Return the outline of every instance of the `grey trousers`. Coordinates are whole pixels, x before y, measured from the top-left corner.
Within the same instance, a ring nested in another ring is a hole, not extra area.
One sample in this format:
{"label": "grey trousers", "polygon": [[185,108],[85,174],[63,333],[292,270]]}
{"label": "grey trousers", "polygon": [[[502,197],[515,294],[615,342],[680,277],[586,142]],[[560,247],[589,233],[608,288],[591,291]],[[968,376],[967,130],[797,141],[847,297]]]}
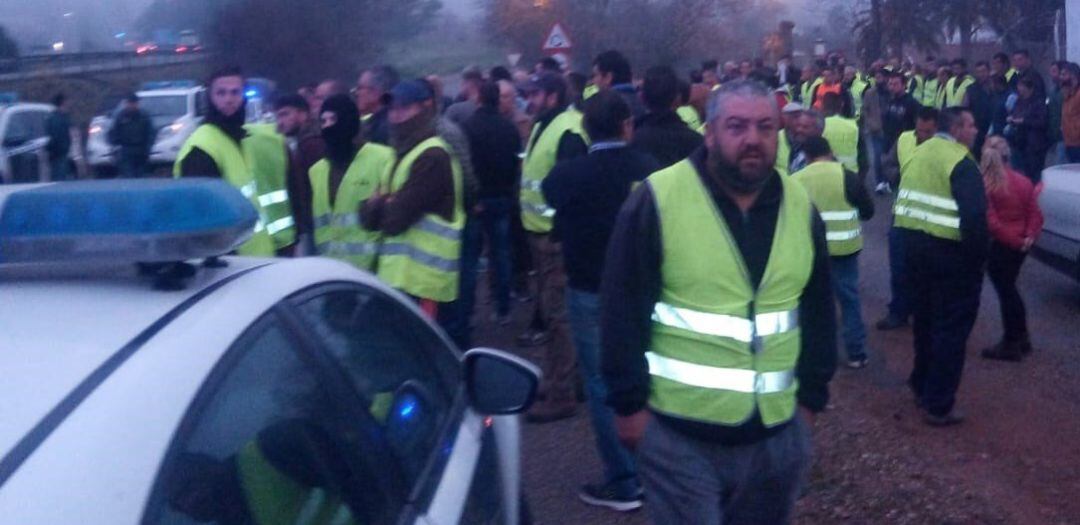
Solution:
{"label": "grey trousers", "polygon": [[646,506],[653,522],[659,525],[679,524],[708,525],[756,524],[767,525],[787,524],[791,521],[793,509],[811,464],[811,439],[807,425],[797,413],[795,419],[781,432],[762,442],[744,446],[728,447],[691,438],[675,431],[654,419],[648,426],[639,447],[638,470],[647,498]]}

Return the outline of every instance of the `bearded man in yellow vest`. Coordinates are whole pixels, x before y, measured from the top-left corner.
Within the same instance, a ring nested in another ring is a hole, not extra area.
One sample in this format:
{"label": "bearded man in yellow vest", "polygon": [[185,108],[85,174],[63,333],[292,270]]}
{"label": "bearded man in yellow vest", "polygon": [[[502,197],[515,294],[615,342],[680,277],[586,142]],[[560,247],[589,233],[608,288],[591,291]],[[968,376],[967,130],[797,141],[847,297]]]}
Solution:
{"label": "bearded man in yellow vest", "polygon": [[972,114],[964,108],[946,108],[939,117],[940,133],[917,147],[910,161],[903,166],[900,185],[894,209],[895,225],[899,229],[913,302],[915,361],[909,382],[928,425],[943,426],[960,423],[964,418],[955,408],[955,399],[963,371],[967,340],[976,320],[989,240],[986,195],[981,173],[970,152],[978,133]]}
{"label": "bearded man in yellow vest", "polygon": [[865,346],[866,332],[862,317],[859,293],[859,278],[858,257],[863,247],[863,237],[860,223],[870,220],[874,214],[874,203],[863,182],[863,177],[847,168],[835,158],[828,141],[821,137],[812,137],[804,144],[804,151],[810,160],[810,165],[791,176],[804,186],[825,224],[828,249],[831,261],[832,281],[834,293],[840,306],[842,323],[842,335],[848,359],[847,366],[853,369],[862,369],[868,364],[868,358]]}
{"label": "bearded man in yellow vest", "polygon": [[260,131],[250,132],[245,128],[246,112],[245,79],[239,68],[227,67],[213,73],[207,85],[209,102],[205,119],[185,143],[178,154],[173,170],[174,177],[209,177],[222,178],[241,191],[252,203],[260,217],[252,237],[236,250],[242,255],[272,257],[278,252],[291,252],[291,246],[295,241],[295,227],[285,183],[288,156],[284,140],[278,136]]}
{"label": "bearded man in yellow vest", "polygon": [[526,418],[533,423],[544,423],[570,417],[576,412],[576,356],[571,342],[566,318],[565,295],[566,279],[560,242],[553,234],[555,210],[546,204],[542,192],[542,183],[558,162],[586,155],[588,151],[584,137],[581,113],[568,105],[566,83],[561,76],[545,74],[535,78],[531,86],[530,105],[539,112],[526,147],[520,194],[521,218],[528,237],[534,267],[537,272],[536,286],[538,299],[534,316],[533,329],[543,327],[548,335],[540,340],[545,345],[543,363],[544,376],[541,388],[545,398],[529,411]]}
{"label": "bearded man in yellow vest", "polygon": [[639,474],[644,483],[650,515],[655,523],[727,523],[737,516],[754,516],[757,523],[788,524],[809,460],[808,424],[828,402],[828,387],[836,362],[835,307],[832,301],[825,229],[802,185],[774,170],[780,116],[775,98],[767,87],[752,81],[734,81],[719,89],[708,104],[706,146],[684,161],[656,173],[632,194],[619,215],[607,255],[601,290],[602,369],[618,433],[625,443],[638,449]]}
{"label": "bearded man in yellow vest", "polygon": [[448,145],[435,134],[435,94],[426,81],[418,79],[401,82],[390,91],[391,101],[388,117],[391,144],[397,156],[397,162],[383,190],[377,192],[361,207],[361,219],[366,230],[381,233],[376,265],[378,278],[415,299],[428,316],[439,320],[440,306],[458,298],[462,232],[465,222],[463,175],[459,164]]}

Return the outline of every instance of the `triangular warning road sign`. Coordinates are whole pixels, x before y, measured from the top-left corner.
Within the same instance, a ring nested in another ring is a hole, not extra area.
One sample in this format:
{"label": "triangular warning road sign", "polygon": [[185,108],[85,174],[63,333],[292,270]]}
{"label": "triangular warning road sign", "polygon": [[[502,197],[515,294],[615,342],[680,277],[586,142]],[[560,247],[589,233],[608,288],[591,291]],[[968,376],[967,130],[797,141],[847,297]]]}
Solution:
{"label": "triangular warning road sign", "polygon": [[545,51],[568,50],[572,48],[572,43],[567,33],[560,23],[556,23],[552,28],[547,37],[544,44],[543,49]]}

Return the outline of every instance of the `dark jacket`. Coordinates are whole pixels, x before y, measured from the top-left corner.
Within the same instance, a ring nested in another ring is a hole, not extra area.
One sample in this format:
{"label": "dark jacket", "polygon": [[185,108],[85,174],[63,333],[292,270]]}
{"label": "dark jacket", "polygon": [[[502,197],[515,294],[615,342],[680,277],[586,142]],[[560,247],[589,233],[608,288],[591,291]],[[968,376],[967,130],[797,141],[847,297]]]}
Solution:
{"label": "dark jacket", "polygon": [[369,119],[364,122],[363,131],[363,135],[367,141],[384,145],[390,145],[390,137],[388,117],[388,107],[384,107],[371,115]]}
{"label": "dark jacket", "polygon": [[297,137],[289,137],[287,141],[289,152],[289,170],[287,182],[287,189],[298,234],[310,234],[314,233],[313,216],[313,192],[309,172],[312,166],[324,157],[326,153],[326,147],[317,127],[313,121],[307,125]]}
{"label": "dark jacket", "polygon": [[1018,148],[1027,154],[1036,155],[1045,154],[1049,146],[1049,141],[1047,135],[1047,129],[1049,117],[1045,99],[1034,95],[1027,99],[1019,98],[1010,116],[1014,118],[1024,119],[1022,123],[1012,125],[1015,129],[1010,141],[1013,147]]}
{"label": "dark jacket", "polygon": [[66,157],[69,153],[72,145],[71,134],[72,121],[69,113],[56,110],[52,112],[47,118],[45,122],[45,129],[49,142],[46,149],[50,160],[56,160]]}
{"label": "dark jacket", "polygon": [[[396,192],[369,199],[361,208],[361,219],[368,229],[382,232],[388,235],[398,235],[406,231],[428,214],[435,214],[447,220],[452,220],[455,206],[455,196],[452,167],[450,154],[442,149],[432,148],[419,155],[413,164],[406,181]],[[434,112],[426,111],[402,126],[408,127],[394,145],[399,161],[417,145],[435,135]]]}
{"label": "dark jacket", "polygon": [[619,210],[629,195],[634,184],[642,181],[661,167],[654,158],[624,145],[624,143],[595,143],[589,155],[558,164],[543,181],[542,188],[545,200],[556,211],[555,222],[562,244],[565,266],[570,288],[598,294],[607,245],[612,233]]}
{"label": "dark jacket", "polygon": [[[609,390],[608,403],[618,415],[629,415],[645,408],[649,396],[650,378],[645,354],[649,349],[652,326],[651,316],[661,289],[662,244],[658,212],[651,190],[646,183],[633,193],[621,211],[608,250],[602,285],[601,350],[602,372]],[[823,410],[829,399],[828,384],[836,368],[836,318],[824,224],[816,213],[811,216],[814,253],[811,277],[800,299],[799,313],[802,346],[796,370],[799,387],[797,395],[799,404],[815,412]],[[752,208],[745,215],[705,170],[707,152],[703,148],[690,157],[730,230],[749,271],[755,287],[759,286],[770,256],[783,194],[779,175],[774,172]],[[689,436],[730,446],[757,442],[781,431],[786,425],[766,429],[757,413],[741,426],[729,427],[691,421],[655,414],[656,418],[676,430]]]}
{"label": "dark jacket", "polygon": [[658,161],[661,169],[672,165],[686,158],[694,151],[703,145],[703,136],[696,131],[690,129],[682,119],[672,110],[660,113],[649,113],[638,119],[635,124],[635,133],[631,145],[638,150],[650,155]]}
{"label": "dark jacket", "polygon": [[618,84],[611,87],[612,91],[618,93],[630,107],[632,115],[635,119],[645,115],[647,110],[640,98],[633,84]]}
{"label": "dark jacket", "polygon": [[470,145],[473,166],[478,185],[478,197],[482,199],[491,198],[513,198],[519,174],[520,159],[518,155],[522,148],[521,139],[514,124],[500,114],[497,108],[481,107],[465,122],[464,129]]}
{"label": "dark jacket", "polygon": [[910,94],[905,93],[900,97],[890,98],[883,112],[882,120],[886,149],[895,144],[900,134],[905,131],[914,130],[916,123],[916,114],[920,106]]}
{"label": "dark jacket", "polygon": [[122,111],[116,118],[108,134],[108,139],[111,144],[120,148],[120,156],[125,157],[145,160],[151,152],[157,133],[150,117],[140,109],[129,108]]}

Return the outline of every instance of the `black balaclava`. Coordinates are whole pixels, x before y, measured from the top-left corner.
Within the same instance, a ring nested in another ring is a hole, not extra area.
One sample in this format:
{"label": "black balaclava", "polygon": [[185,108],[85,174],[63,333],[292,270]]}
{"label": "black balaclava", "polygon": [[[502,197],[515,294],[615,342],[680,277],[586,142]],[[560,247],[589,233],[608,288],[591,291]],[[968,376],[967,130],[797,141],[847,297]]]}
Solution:
{"label": "black balaclava", "polygon": [[326,145],[327,157],[336,165],[346,165],[352,161],[357,149],[357,137],[360,131],[360,117],[358,109],[352,99],[348,95],[340,94],[327,98],[321,108],[322,113],[331,112],[336,115],[336,122],[333,126],[322,128],[321,135]]}

